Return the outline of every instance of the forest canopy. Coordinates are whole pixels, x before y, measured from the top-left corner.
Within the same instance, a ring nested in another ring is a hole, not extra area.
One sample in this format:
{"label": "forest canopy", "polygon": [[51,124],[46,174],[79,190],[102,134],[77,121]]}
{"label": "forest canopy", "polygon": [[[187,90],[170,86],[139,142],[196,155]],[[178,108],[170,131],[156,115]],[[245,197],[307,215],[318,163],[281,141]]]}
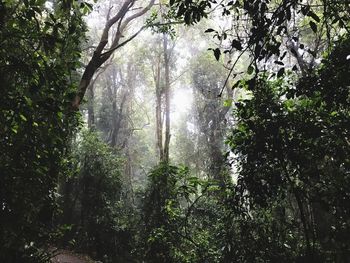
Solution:
{"label": "forest canopy", "polygon": [[350,93],[350,3],[346,0],[221,0],[125,0],[121,1],[107,0],[84,1],[72,0],[2,0],[0,4],[0,211],[0,262],[82,262],[221,262],[347,262],[350,257]]}

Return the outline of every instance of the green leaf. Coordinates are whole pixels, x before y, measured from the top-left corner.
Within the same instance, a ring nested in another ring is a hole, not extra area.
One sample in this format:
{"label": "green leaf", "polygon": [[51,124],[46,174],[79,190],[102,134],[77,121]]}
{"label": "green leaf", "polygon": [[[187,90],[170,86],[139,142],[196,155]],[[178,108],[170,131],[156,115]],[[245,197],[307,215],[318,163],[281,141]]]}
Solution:
{"label": "green leaf", "polygon": [[240,51],[243,49],[243,48],[240,41],[236,40],[233,40],[231,44],[232,46],[233,47]]}
{"label": "green leaf", "polygon": [[314,33],[318,32],[317,31],[317,27],[316,23],[315,23],[312,21],[310,21],[309,24]]}
{"label": "green leaf", "polygon": [[308,6],[302,6],[301,11],[303,15],[307,15],[310,10],[310,6],[306,5]]}
{"label": "green leaf", "polygon": [[254,71],[254,67],[250,65],[247,70],[247,74],[251,75]]}
{"label": "green leaf", "polygon": [[191,13],[190,12],[186,12],[184,15],[184,20],[186,24],[190,24],[191,20]]}
{"label": "green leaf", "polygon": [[240,80],[236,81],[236,82],[232,87],[232,89],[234,89],[238,87],[239,87],[240,83],[241,85],[241,80]]}
{"label": "green leaf", "polygon": [[285,68],[284,67],[282,68],[278,71],[277,76],[278,78],[283,76],[285,72]]}
{"label": "green leaf", "polygon": [[289,249],[291,249],[291,246],[286,243],[284,243],[284,246]]}
{"label": "green leaf", "polygon": [[209,28],[203,32],[206,33],[215,32],[215,30],[211,28]]}
{"label": "green leaf", "polygon": [[229,99],[225,100],[223,104],[225,108],[226,107],[231,107],[232,105],[232,99]]}
{"label": "green leaf", "polygon": [[284,66],[284,63],[280,61],[276,61],[278,60],[274,61],[274,63],[279,65]]}
{"label": "green leaf", "polygon": [[32,100],[28,97],[24,96],[24,98],[28,106],[32,106]]}
{"label": "green leaf", "polygon": [[217,48],[213,50],[214,54],[215,57],[217,61],[220,59],[221,52],[219,48]]}
{"label": "green leaf", "polygon": [[36,3],[36,4],[40,6],[44,4],[45,4],[46,0],[37,0]]}
{"label": "green leaf", "polygon": [[313,18],[316,22],[320,22],[320,18],[312,11],[309,11],[307,15]]}
{"label": "green leaf", "polygon": [[27,121],[27,118],[23,115],[21,114],[19,115],[20,117],[23,121]]}
{"label": "green leaf", "polygon": [[54,15],[53,14],[49,14],[50,18],[55,22],[56,22],[56,19]]}

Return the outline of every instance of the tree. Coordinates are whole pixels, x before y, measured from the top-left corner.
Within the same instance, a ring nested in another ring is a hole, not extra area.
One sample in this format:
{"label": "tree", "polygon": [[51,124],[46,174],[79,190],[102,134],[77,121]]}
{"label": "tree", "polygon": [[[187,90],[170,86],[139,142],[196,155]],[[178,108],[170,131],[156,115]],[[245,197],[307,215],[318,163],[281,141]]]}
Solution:
{"label": "tree", "polygon": [[[242,24],[234,32],[223,29],[210,28],[205,31],[220,41],[220,47],[211,49],[218,61],[223,53],[234,54],[235,59],[230,64],[230,71],[222,88],[224,88],[245,53],[249,55],[249,65],[244,78],[234,84],[233,88],[241,87],[253,95],[236,103],[236,117],[233,134],[228,140],[238,164],[237,185],[229,189],[228,208],[228,215],[224,220],[227,224],[224,232],[228,241],[224,248],[224,260],[238,259],[243,262],[290,260],[290,262],[301,261],[319,262],[324,261],[345,262],[348,254],[349,239],[341,237],[336,232],[335,222],[343,222],[343,230],[347,233],[348,227],[342,218],[349,218],[346,211],[341,200],[347,200],[346,193],[342,189],[335,199],[330,197],[335,186],[348,184],[348,161],[344,157],[344,149],[348,147],[348,130],[344,124],[348,114],[343,105],[349,98],[348,89],[344,90],[343,86],[348,86],[348,78],[341,74],[347,66],[344,51],[347,47],[349,27],[348,5],[346,1],[248,1],[188,1],[176,0],[170,1],[177,18],[184,19],[186,24],[193,24],[219,10],[221,17],[231,17],[234,21]],[[303,77],[294,85],[296,77],[289,70],[299,71],[299,76]],[[329,60],[321,61],[323,53],[330,54]],[[334,76],[332,89],[328,78]],[[320,70],[316,73],[319,63],[323,63]],[[287,62],[289,52],[292,57]],[[321,222],[320,217],[327,217]],[[258,247],[265,243],[263,248]]]}
{"label": "tree", "polygon": [[[229,43],[223,46],[213,49],[215,56],[218,60],[223,53],[238,54],[235,60],[230,63],[230,72],[228,77],[233,74],[238,61],[243,58],[243,53],[248,53],[250,57],[250,64],[247,71],[251,74],[255,71],[255,75],[270,68],[270,63],[279,64],[278,75],[283,75],[286,68],[299,69],[294,65],[285,65],[286,55],[289,51],[300,67],[301,72],[305,74],[316,66],[315,61],[321,53],[331,47],[331,40],[336,38],[349,31],[348,5],[346,1],[314,1],[306,2],[294,0],[272,1],[223,1],[219,3],[213,0],[201,1],[193,1],[173,0],[169,2],[176,19],[183,19],[186,24],[192,25],[216,11],[220,12],[219,16],[228,17],[240,24],[234,31],[209,28],[206,32],[211,34],[221,42]],[[303,44],[303,40],[309,43],[309,47]],[[310,34],[312,41],[307,41]],[[312,58],[306,59],[308,53]]]}
{"label": "tree", "polygon": [[[157,144],[159,155],[160,161],[169,162],[170,129],[170,53],[171,53],[168,47],[168,37],[169,37],[166,33],[162,33],[162,51],[160,52],[158,51],[157,63],[156,67],[152,69],[153,71],[153,76],[156,88],[156,126]],[[162,70],[163,67],[164,73]]]}
{"label": "tree", "polygon": [[83,131],[80,140],[76,143],[71,158],[71,175],[61,187],[61,193],[63,197],[60,201],[63,213],[60,219],[62,225],[69,226],[70,230],[64,235],[63,241],[73,243],[75,249],[89,253],[94,259],[111,261],[120,260],[129,261],[132,247],[131,241],[132,225],[128,216],[132,216],[126,208],[125,202],[122,198],[123,191],[122,164],[121,158],[115,154],[115,150],[100,140],[95,132],[91,131]]}
{"label": "tree", "polygon": [[[349,217],[349,212],[344,202],[348,202],[348,195],[345,189],[349,187],[349,163],[347,157],[349,149],[349,131],[347,124],[349,117],[349,110],[346,106],[349,102],[349,78],[347,74],[349,64],[346,55],[350,43],[348,38],[339,41],[318,72],[300,79],[295,87],[284,80],[268,81],[262,77],[248,81],[247,87],[253,94],[252,99],[239,102],[236,110],[237,124],[228,142],[237,158],[239,165],[238,182],[236,188],[236,206],[246,207],[253,220],[257,220],[262,210],[270,214],[271,219],[277,221],[275,232],[279,237],[275,242],[283,252],[283,245],[296,253],[290,255],[290,260],[346,262],[349,255],[350,240],[342,235],[349,232],[349,224],[343,220]],[[279,257],[284,258],[290,252],[284,251]],[[290,231],[291,237],[287,236],[286,230]],[[273,225],[266,226],[272,230]],[[329,75],[335,76],[330,80]],[[271,249],[271,253],[278,252]]]}
{"label": "tree", "polygon": [[207,240],[203,241],[206,237],[202,230],[201,235],[195,236],[188,227],[188,222],[191,211],[187,210],[193,208],[191,204],[195,204],[191,199],[192,195],[197,194],[199,183],[197,178],[189,177],[189,172],[187,168],[181,167],[176,167],[163,162],[150,172],[149,177],[149,181],[145,192],[144,203],[142,207],[142,242],[141,258],[147,262],[202,262],[210,252],[205,251],[205,244]]}
{"label": "tree", "polygon": [[[85,69],[79,84],[79,88],[77,93],[72,102],[72,106],[75,110],[78,108],[95,73],[112,55],[116,50],[122,47],[136,37],[144,27],[123,41],[122,40],[129,24],[137,18],[145,14],[154,4],[155,0],[150,0],[147,6],[139,8],[134,8],[137,1],[135,0],[124,0],[119,9],[114,15],[111,14],[113,7],[112,5],[108,12],[105,26],[102,33],[101,38],[92,56]],[[107,46],[111,35],[113,26],[117,28],[112,37],[111,44]],[[139,10],[135,12],[134,10]]]}
{"label": "tree", "polygon": [[52,7],[45,7],[45,1],[0,1],[0,22],[1,26],[0,37],[0,78],[2,95],[0,101],[0,120],[2,124],[0,130],[0,166],[1,170],[0,183],[0,221],[0,262],[38,262],[45,257],[45,247],[51,231],[52,215],[55,208],[55,204],[57,180],[61,172],[63,156],[69,147],[69,142],[78,124],[78,115],[67,110],[77,86],[80,52],[80,44],[84,37],[85,28],[80,7],[75,1],[64,1]]}
{"label": "tree", "polygon": [[219,179],[223,170],[225,159],[223,153],[223,141],[226,134],[225,129],[227,122],[226,115],[230,108],[233,97],[233,93],[231,89],[226,86],[227,95],[224,101],[219,95],[224,84],[224,80],[222,78],[225,74],[225,70],[218,62],[216,65],[214,59],[203,54],[197,57],[192,63],[192,82],[194,93],[195,102],[194,105],[194,110],[196,125],[198,129],[198,147],[197,151],[201,151],[203,153],[201,166],[211,178]]}
{"label": "tree", "polygon": [[97,128],[102,132],[104,139],[111,147],[115,148],[118,153],[126,159],[125,163],[124,176],[125,181],[129,181],[124,186],[125,190],[130,198],[130,202],[133,198],[132,193],[132,182],[134,175],[133,169],[136,164],[131,156],[134,150],[133,145],[134,133],[144,127],[135,127],[136,118],[134,106],[135,102],[135,90],[136,80],[139,76],[138,68],[133,59],[128,59],[127,61],[119,63],[119,67],[111,65],[99,82],[99,86],[103,88],[101,100],[101,107],[97,108],[98,116]]}

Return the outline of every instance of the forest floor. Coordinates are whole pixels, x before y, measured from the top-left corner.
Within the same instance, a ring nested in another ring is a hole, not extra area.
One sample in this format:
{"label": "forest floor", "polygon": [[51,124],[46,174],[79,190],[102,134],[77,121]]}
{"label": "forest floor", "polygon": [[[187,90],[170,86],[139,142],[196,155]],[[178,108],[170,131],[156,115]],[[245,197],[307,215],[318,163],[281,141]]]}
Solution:
{"label": "forest floor", "polygon": [[85,255],[79,254],[66,250],[58,250],[56,254],[56,256],[51,259],[51,263],[95,263],[95,261]]}

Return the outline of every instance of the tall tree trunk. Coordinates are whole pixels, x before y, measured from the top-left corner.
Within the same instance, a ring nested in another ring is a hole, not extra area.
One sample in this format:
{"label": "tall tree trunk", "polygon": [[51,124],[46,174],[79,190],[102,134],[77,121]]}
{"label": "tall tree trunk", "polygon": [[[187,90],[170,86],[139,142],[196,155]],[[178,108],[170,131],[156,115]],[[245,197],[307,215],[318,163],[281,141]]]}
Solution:
{"label": "tall tree trunk", "polygon": [[115,147],[117,143],[117,135],[118,131],[117,122],[118,117],[119,117],[117,113],[116,98],[113,98],[112,107],[112,128],[111,137],[111,141],[110,145],[113,147]]}
{"label": "tall tree trunk", "polygon": [[131,207],[134,203],[134,194],[133,189],[132,180],[134,176],[133,165],[133,158],[132,158],[129,146],[129,141],[128,139],[125,145],[125,152],[126,162],[124,172],[125,179],[124,179],[126,183],[125,191],[126,193],[126,198],[128,202],[127,205],[129,205]]}
{"label": "tall tree trunk", "polygon": [[163,160],[163,130],[162,109],[162,96],[163,92],[160,82],[161,84],[161,59],[159,55],[158,57],[157,66],[154,73],[154,78],[156,89],[156,130],[157,146],[160,160]]}
{"label": "tall tree trunk", "polygon": [[88,127],[89,129],[93,129],[95,125],[94,102],[94,83],[91,83],[88,90],[89,91],[88,96]]}
{"label": "tall tree trunk", "polygon": [[112,107],[112,129],[111,146],[114,147],[118,145],[118,141],[120,130],[124,117],[125,117],[123,112],[125,103],[126,102],[127,94],[125,93],[122,98],[121,104],[120,105],[119,110],[117,109],[116,98],[113,102]]}
{"label": "tall tree trunk", "polygon": [[223,136],[221,135],[219,130],[220,128],[219,123],[217,123],[217,120],[214,120],[214,124],[211,130],[209,131],[209,135],[208,139],[210,158],[211,158],[209,168],[210,175],[215,179],[221,181],[222,177],[222,173],[224,166],[224,156],[222,152],[222,145],[221,141]]}
{"label": "tall tree trunk", "polygon": [[[162,55],[157,56],[157,64],[155,69],[153,69],[154,79],[155,84],[156,88],[156,127],[157,147],[159,154],[160,161],[168,163],[169,161],[169,155],[170,133],[170,63],[169,58],[170,56],[168,46],[168,37],[165,32],[162,36]],[[164,80],[162,79],[161,74],[161,66],[164,70]]]}
{"label": "tall tree trunk", "polygon": [[169,155],[170,133],[170,69],[169,60],[168,41],[168,37],[166,33],[163,33],[163,51],[164,59],[165,81],[164,93],[165,97],[165,135],[164,150],[163,161],[168,163],[169,161]]}
{"label": "tall tree trunk", "polygon": [[[134,205],[134,196],[133,187],[132,182],[133,184],[134,170],[134,165],[130,142],[133,134],[134,128],[132,123],[124,118],[125,121],[123,125],[124,135],[124,141],[122,144],[122,148],[125,153],[126,160],[124,170],[124,174],[125,178],[124,180],[126,184],[125,188],[127,203],[128,206],[131,207]],[[133,109],[133,100],[135,88],[135,69],[132,67],[134,66],[132,62],[129,62],[127,66],[127,77],[126,81],[128,90],[125,96],[124,116],[128,116],[132,115]]]}

